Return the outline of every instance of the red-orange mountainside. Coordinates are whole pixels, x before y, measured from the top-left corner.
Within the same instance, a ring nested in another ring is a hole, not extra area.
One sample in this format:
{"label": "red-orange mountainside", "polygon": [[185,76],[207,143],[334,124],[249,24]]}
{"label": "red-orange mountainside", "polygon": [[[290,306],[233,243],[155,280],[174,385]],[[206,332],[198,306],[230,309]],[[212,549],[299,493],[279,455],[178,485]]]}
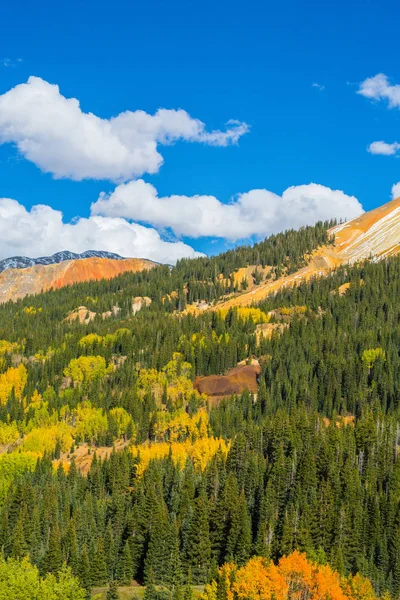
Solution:
{"label": "red-orange mountainside", "polygon": [[39,265],[23,269],[8,269],[0,273],[0,303],[18,299],[30,294],[36,294],[54,288],[59,288],[76,283],[94,280],[109,279],[126,272],[136,272],[155,267],[156,263],[143,259],[130,258],[120,260],[105,258],[94,257],[90,258],[66,261],[57,264]]}

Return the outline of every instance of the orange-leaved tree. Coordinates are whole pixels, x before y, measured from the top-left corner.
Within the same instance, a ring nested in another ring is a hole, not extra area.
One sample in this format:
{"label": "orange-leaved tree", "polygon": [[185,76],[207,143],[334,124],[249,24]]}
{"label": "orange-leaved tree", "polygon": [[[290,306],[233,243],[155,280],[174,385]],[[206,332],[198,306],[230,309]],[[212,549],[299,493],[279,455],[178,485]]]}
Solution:
{"label": "orange-leaved tree", "polygon": [[232,564],[225,564],[219,571],[217,580],[206,586],[202,600],[376,600],[371,583],[359,574],[352,577],[343,578],[328,565],[320,565],[309,560],[305,554],[296,550],[288,556],[282,557],[276,565],[260,557],[253,557],[247,564],[240,568]]}

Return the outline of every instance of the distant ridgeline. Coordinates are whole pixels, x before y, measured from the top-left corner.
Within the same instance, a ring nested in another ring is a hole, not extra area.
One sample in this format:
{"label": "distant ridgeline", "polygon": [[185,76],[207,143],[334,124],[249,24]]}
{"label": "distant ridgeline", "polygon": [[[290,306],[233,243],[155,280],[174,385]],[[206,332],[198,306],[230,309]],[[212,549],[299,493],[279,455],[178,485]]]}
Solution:
{"label": "distant ridgeline", "polygon": [[[180,261],[176,267],[158,266],[150,271],[124,274],[112,280],[83,283],[0,306],[0,544],[3,551],[0,570],[28,556],[43,578],[67,565],[86,591],[115,579],[121,585],[146,583],[148,600],[190,598],[190,584],[206,585],[205,600],[247,600],[262,588],[281,600],[293,600],[292,575],[306,597],[327,600],[373,600],[375,596],[400,597],[400,446],[398,424],[400,417],[400,258],[342,266],[324,278],[316,278],[268,297],[257,307],[205,311],[193,314],[184,310],[189,301],[213,301],[235,291],[234,270],[251,265],[269,265],[279,273],[300,268],[314,248],[329,243],[328,224],[273,236],[252,248],[240,248],[213,258]],[[193,386],[195,377],[222,373],[251,360],[261,365],[257,395],[246,392],[213,402]],[[68,312],[84,306],[94,317],[82,323],[66,319]],[[131,308],[140,298],[149,298],[137,312]]]}
{"label": "distant ridgeline", "polygon": [[89,250],[79,254],[68,251],[62,251],[49,256],[35,258],[31,258],[23,256],[17,256],[4,259],[0,261],[0,273],[7,269],[22,269],[38,265],[42,265],[57,264],[65,261],[89,258],[95,257],[122,260],[123,258],[117,254],[104,251],[97,251]]}

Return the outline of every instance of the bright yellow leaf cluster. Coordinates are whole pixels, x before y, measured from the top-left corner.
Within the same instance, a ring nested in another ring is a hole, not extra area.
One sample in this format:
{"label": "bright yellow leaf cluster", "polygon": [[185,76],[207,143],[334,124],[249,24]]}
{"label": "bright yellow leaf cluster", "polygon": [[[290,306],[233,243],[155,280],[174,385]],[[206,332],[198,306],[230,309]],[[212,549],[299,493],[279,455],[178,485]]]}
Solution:
{"label": "bright yellow leaf cluster", "polygon": [[109,413],[110,417],[114,419],[117,427],[117,437],[120,438],[126,434],[129,426],[133,422],[131,416],[123,407],[117,407],[110,410]]}
{"label": "bright yellow leaf cluster", "polygon": [[67,424],[61,422],[48,427],[38,427],[31,430],[25,437],[21,448],[26,452],[31,452],[42,456],[45,452],[50,453],[54,452],[57,442],[60,442],[62,451],[70,450],[73,440],[71,429]]}
{"label": "bright yellow leaf cluster", "polygon": [[201,409],[191,417],[184,409],[174,413],[160,412],[157,415],[157,422],[155,426],[155,433],[156,439],[165,441],[176,442],[180,442],[188,439],[193,441],[202,438],[207,437],[209,421],[206,410]]}
{"label": "bright yellow leaf cluster", "polygon": [[79,346],[84,347],[90,347],[97,343],[98,344],[102,344],[103,342],[103,337],[97,334],[93,333],[91,333],[81,338],[79,342]]}
{"label": "bright yellow leaf cluster", "polygon": [[370,370],[378,359],[384,362],[386,359],[386,353],[382,348],[378,347],[364,350],[362,357],[362,360],[369,370]]}
{"label": "bright yellow leaf cluster", "polygon": [[87,335],[81,338],[79,342],[79,346],[86,348],[91,347],[96,344],[106,346],[112,346],[118,339],[124,335],[132,333],[129,329],[125,328],[121,328],[116,330],[114,334],[107,334],[103,336],[93,333]]}
{"label": "bright yellow leaf cluster", "polygon": [[219,450],[226,456],[230,446],[221,438],[212,438],[201,438],[192,443],[189,439],[184,442],[177,442],[169,443],[165,442],[159,443],[145,443],[141,445],[131,447],[131,451],[135,457],[140,457],[140,461],[137,468],[137,474],[139,477],[143,475],[151,460],[165,458],[171,453],[174,463],[180,467],[183,468],[188,458],[191,459],[196,470],[204,470],[207,465]]}
{"label": "bright yellow leaf cluster", "polygon": [[108,422],[107,417],[103,410],[98,408],[92,407],[90,402],[86,402],[78,405],[72,412],[72,421],[75,426],[75,434],[82,439],[94,440],[99,436],[103,435],[107,432],[108,426]]}
{"label": "bright yellow leaf cluster", "polygon": [[180,352],[175,352],[171,361],[170,360],[163,369],[163,371],[166,375],[168,381],[173,382],[177,377],[181,377],[188,378],[191,376],[192,368],[191,364],[183,360],[183,356]]}
{"label": "bright yellow leaf cluster", "polygon": [[35,467],[38,457],[38,455],[30,452],[14,452],[9,454],[7,453],[0,455],[0,504],[2,501],[14,478],[23,474],[27,470],[33,471]]}
{"label": "bright yellow leaf cluster", "polygon": [[113,370],[113,366],[110,364],[108,368],[104,357],[98,355],[96,356],[81,356],[75,359],[72,359],[64,371],[64,375],[72,378],[75,383],[81,383],[85,381],[91,381],[97,378],[102,378]]}
{"label": "bright yellow leaf cluster", "polygon": [[[238,318],[244,321],[252,320],[255,324],[268,323],[270,319],[269,315],[262,311],[261,309],[252,307],[239,307],[234,309],[235,312]],[[231,309],[223,309],[219,311],[220,316],[225,320],[228,314]]]}
{"label": "bright yellow leaf cluster", "polygon": [[4,355],[5,354],[9,354],[20,351],[20,345],[17,343],[10,342],[6,340],[0,340],[0,356]]}
{"label": "bright yellow leaf cluster", "polygon": [[0,422],[0,445],[4,445],[16,442],[20,436],[17,426],[15,422],[8,424]]}
{"label": "bright yellow leaf cluster", "polygon": [[42,312],[42,307],[36,308],[32,306],[28,306],[30,307],[24,307],[23,312],[26,314],[31,315],[35,315]]}
{"label": "bright yellow leaf cluster", "polygon": [[50,359],[54,356],[55,352],[55,350],[51,347],[50,347],[45,351],[39,350],[38,352],[34,354],[34,359],[39,362],[44,362]]}
{"label": "bright yellow leaf cluster", "polygon": [[140,369],[138,375],[138,384],[139,390],[143,393],[149,390],[159,403],[165,390],[169,400],[173,403],[183,405],[194,395],[200,399],[200,394],[194,389],[191,377],[192,369],[192,365],[184,360],[181,353],[175,352],[173,356],[172,360],[168,362],[161,372],[154,369]]}
{"label": "bright yellow leaf cluster", "polygon": [[0,405],[6,404],[13,389],[14,389],[15,397],[20,400],[27,382],[27,371],[24,365],[22,363],[17,367],[11,367],[4,373],[0,375]]}

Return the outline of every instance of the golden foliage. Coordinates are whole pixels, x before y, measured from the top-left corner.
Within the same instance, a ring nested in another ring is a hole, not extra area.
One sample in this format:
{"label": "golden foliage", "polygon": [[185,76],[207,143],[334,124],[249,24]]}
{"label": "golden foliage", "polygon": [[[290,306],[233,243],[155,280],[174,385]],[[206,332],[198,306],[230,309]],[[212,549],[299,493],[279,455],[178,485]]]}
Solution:
{"label": "golden foliage", "polygon": [[102,409],[92,407],[90,402],[86,402],[78,405],[72,412],[72,421],[75,426],[75,434],[83,439],[93,440],[97,437],[106,433],[108,428],[108,420]]}
{"label": "golden foliage", "polygon": [[93,333],[91,333],[81,338],[79,342],[79,346],[84,347],[90,347],[97,343],[98,344],[102,344],[103,342],[103,337],[97,334]]}
{"label": "golden foliage", "polygon": [[168,381],[171,382],[179,377],[190,378],[192,371],[192,366],[190,363],[183,361],[183,355],[178,352],[174,352],[172,360],[168,362],[164,368],[163,366],[163,371],[166,375]]}
{"label": "golden foliage", "polygon": [[0,422],[0,445],[4,445],[16,442],[20,436],[17,426],[15,422],[8,424]]}
{"label": "golden foliage", "polygon": [[[238,318],[244,321],[252,320],[255,324],[268,323],[270,319],[269,315],[268,315],[259,308],[249,307],[238,307],[233,309]],[[220,316],[225,320],[227,316],[231,309],[221,309],[219,312]]]}
{"label": "golden foliage", "polygon": [[248,600],[376,600],[371,583],[359,574],[344,579],[328,565],[319,565],[307,559],[306,555],[296,550],[291,554],[280,559],[277,565],[260,557],[253,558],[244,566],[240,568],[232,564],[224,565],[219,571],[218,580],[206,586],[201,600]]}
{"label": "golden foliage", "polygon": [[52,347],[50,347],[45,351],[39,350],[38,352],[34,354],[34,359],[39,362],[43,362],[43,363],[47,360],[48,360],[54,356],[56,352]]}
{"label": "golden foliage", "polygon": [[193,386],[193,382],[191,378],[192,370],[192,365],[184,360],[181,353],[175,352],[171,361],[168,362],[161,372],[154,369],[140,369],[138,375],[138,386],[141,393],[150,392],[160,403],[165,390],[169,400],[173,403],[177,403],[181,400],[181,406],[185,403],[192,397],[200,398],[201,396]]}
{"label": "golden foliage", "polygon": [[0,405],[6,404],[13,389],[17,399],[21,399],[27,380],[27,371],[24,365],[21,363],[17,368],[11,367],[4,373],[0,375]]}
{"label": "golden foliage", "polygon": [[81,383],[85,381],[91,381],[97,378],[102,378],[113,370],[113,365],[106,366],[106,362],[103,356],[98,355],[96,356],[81,356],[70,361],[69,365],[65,369],[63,374],[67,377],[71,377],[75,383]]}
{"label": "golden foliage", "polygon": [[378,347],[378,348],[365,349],[362,356],[362,360],[369,370],[370,370],[378,359],[384,362],[386,359],[386,354],[383,349]]}
{"label": "golden foliage", "polygon": [[17,476],[21,475],[27,470],[33,471],[37,461],[38,455],[30,452],[14,452],[9,454],[7,453],[0,455],[0,503],[4,498],[6,493],[11,484],[12,480]]}
{"label": "golden foliage", "polygon": [[71,447],[73,440],[71,429],[66,423],[58,423],[51,426],[39,427],[34,428],[25,436],[22,447],[25,452],[31,452],[41,456],[45,453],[51,453],[55,450],[57,442],[60,443],[62,451],[67,451]]}
{"label": "golden foliage", "polygon": [[32,306],[28,306],[30,307],[24,307],[23,312],[28,315],[34,315],[39,314],[43,311],[42,307],[36,308]]}
{"label": "golden foliage", "polygon": [[111,418],[113,418],[116,424],[117,430],[117,437],[119,438],[126,434],[129,426],[132,422],[132,418],[129,414],[123,407],[117,407],[110,410],[109,414]]}
{"label": "golden foliage", "polygon": [[181,410],[174,413],[160,412],[157,415],[157,421],[155,427],[155,438],[165,440],[172,442],[179,442],[188,439],[193,441],[200,438],[207,437],[209,421],[206,410],[201,409],[191,417],[185,410]]}
{"label": "golden foliage", "polygon": [[20,351],[21,348],[19,344],[17,343],[10,342],[6,340],[0,340],[0,356],[4,355],[5,354],[11,354],[11,353]]}
{"label": "golden foliage", "polygon": [[191,459],[196,470],[203,471],[209,462],[219,450],[226,456],[230,446],[221,438],[202,438],[193,442],[189,441],[168,443],[167,442],[157,443],[145,443],[141,445],[131,447],[131,451],[135,457],[139,457],[140,461],[137,468],[137,475],[141,477],[147,468],[151,460],[166,458],[170,452],[173,460],[176,465],[183,467],[187,459]]}

